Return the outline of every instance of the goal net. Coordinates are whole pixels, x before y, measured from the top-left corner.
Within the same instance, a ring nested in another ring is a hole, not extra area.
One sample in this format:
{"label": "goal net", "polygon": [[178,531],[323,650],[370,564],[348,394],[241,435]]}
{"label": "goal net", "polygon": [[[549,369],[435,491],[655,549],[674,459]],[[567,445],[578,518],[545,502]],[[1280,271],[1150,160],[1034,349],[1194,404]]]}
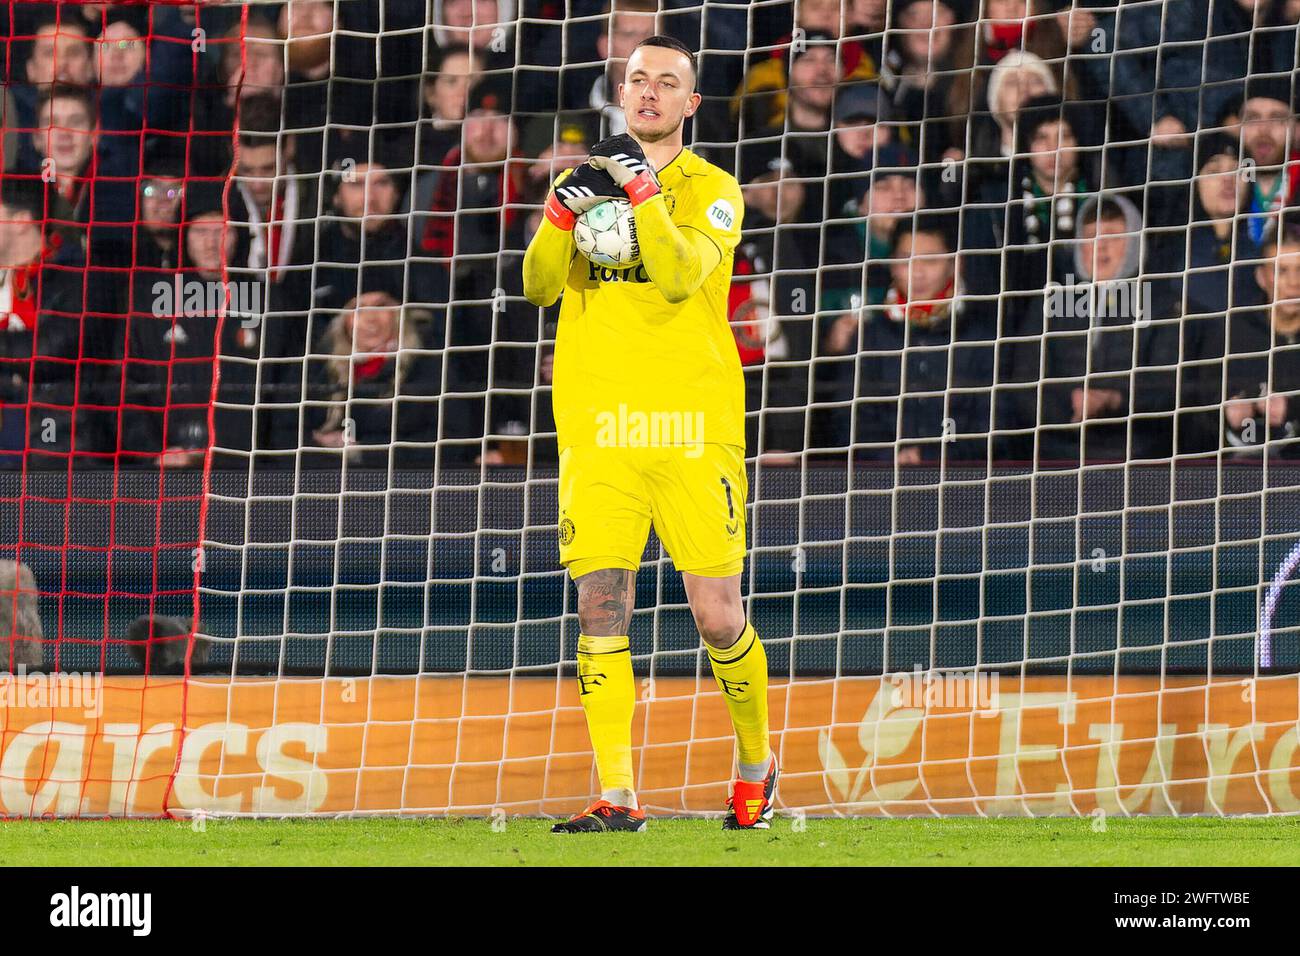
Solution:
{"label": "goal net", "polygon": [[[625,126],[617,90],[630,49],[656,31],[698,50],[699,109],[685,127],[687,147],[737,176],[747,205],[728,309],[746,381],[749,551],[743,576],[746,609],[768,652],[773,747],[783,768],[779,813],[904,815],[1281,813],[1297,810],[1300,597],[1289,582],[1300,561],[1300,383],[1294,106],[1296,19],[1287,6],[1209,0],[1102,5],[992,0],[648,0],[330,0],[279,4],[8,5],[0,306],[0,632],[7,640],[0,800],[7,815],[573,813],[599,788],[573,672],[578,633],[574,587],[557,561],[557,444],[549,391],[558,311],[523,299],[521,261],[553,178]],[[630,640],[639,689],[633,736],[639,797],[652,813],[718,812],[734,773],[732,732],[670,557],[652,533],[638,575]]]}

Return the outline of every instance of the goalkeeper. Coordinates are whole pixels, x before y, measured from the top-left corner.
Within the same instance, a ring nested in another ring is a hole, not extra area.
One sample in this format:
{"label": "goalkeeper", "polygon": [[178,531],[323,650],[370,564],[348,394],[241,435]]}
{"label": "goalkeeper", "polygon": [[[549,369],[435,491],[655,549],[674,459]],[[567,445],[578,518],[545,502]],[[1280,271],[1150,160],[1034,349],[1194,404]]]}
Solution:
{"label": "goalkeeper", "polygon": [[[683,122],[699,108],[694,57],[681,42],[655,35],[633,49],[619,93],[629,132],[593,146],[589,162],[559,177],[547,200],[544,221],[528,247],[523,266],[525,296],[540,307],[562,298],[555,351],[553,400],[559,447],[559,558],[577,584],[580,633],[577,655],[579,690],[600,777],[601,799],[554,830],[558,833],[645,829],[645,815],[634,792],[631,735],[636,694],[628,638],[636,575],[652,523],[678,570],[736,733],[740,777],[732,788],[723,829],[767,829],[772,813],[778,768],[769,747],[766,656],[757,634],[744,615],[740,579],[745,552],[744,388],[741,365],[726,315],[733,256],[744,210],[736,179],[683,147]],[[641,255],[640,268],[599,269],[578,254],[571,233],[577,216],[610,197],[631,200]]]}

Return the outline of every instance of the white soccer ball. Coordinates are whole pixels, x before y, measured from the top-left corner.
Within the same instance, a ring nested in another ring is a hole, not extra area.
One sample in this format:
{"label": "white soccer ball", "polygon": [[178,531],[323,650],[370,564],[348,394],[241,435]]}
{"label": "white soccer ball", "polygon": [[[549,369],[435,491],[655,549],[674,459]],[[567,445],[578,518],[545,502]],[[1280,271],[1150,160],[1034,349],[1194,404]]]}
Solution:
{"label": "white soccer ball", "polygon": [[602,266],[621,269],[634,265],[641,259],[633,211],[629,200],[612,199],[593,207],[578,217],[574,227],[574,241],[579,251],[592,262]]}

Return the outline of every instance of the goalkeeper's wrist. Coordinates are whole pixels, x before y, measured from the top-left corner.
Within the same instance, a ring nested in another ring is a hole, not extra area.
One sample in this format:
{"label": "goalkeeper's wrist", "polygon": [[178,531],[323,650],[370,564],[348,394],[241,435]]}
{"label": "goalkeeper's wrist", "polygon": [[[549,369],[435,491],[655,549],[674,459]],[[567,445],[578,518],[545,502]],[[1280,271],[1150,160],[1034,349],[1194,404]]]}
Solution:
{"label": "goalkeeper's wrist", "polygon": [[626,183],[623,187],[628,196],[633,208],[660,193],[660,185],[652,172],[647,170]]}
{"label": "goalkeeper's wrist", "polygon": [[561,202],[556,192],[552,190],[545,205],[544,212],[546,219],[558,228],[564,231],[573,231],[577,216]]}

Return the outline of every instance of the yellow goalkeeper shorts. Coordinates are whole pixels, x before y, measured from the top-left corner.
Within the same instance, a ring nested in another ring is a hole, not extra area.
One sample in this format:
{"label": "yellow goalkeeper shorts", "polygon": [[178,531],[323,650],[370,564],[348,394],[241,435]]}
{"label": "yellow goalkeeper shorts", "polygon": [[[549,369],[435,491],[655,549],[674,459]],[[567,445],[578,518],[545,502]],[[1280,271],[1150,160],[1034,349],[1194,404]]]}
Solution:
{"label": "yellow goalkeeper shorts", "polygon": [[729,445],[707,444],[700,446],[626,448],[583,445],[565,448],[559,458],[559,542],[561,562],[575,579],[593,571],[609,568],[638,570],[652,524],[678,571],[709,577],[727,577],[743,571],[746,533],[745,507],[748,491],[743,449]]}

